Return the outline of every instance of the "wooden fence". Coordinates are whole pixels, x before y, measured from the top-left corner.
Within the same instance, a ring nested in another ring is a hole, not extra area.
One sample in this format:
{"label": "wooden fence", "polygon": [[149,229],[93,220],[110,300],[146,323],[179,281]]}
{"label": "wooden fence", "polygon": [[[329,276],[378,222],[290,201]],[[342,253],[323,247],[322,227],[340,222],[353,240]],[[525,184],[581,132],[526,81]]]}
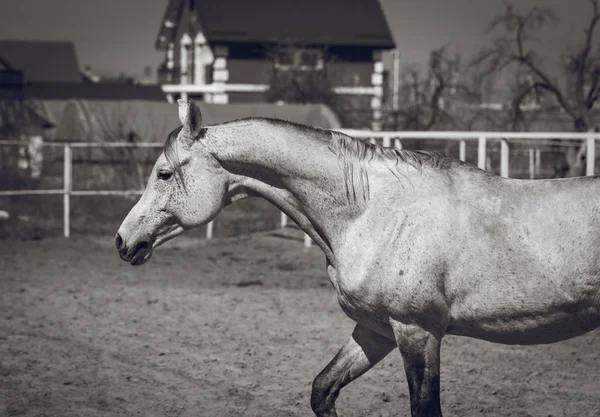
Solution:
{"label": "wooden fence", "polygon": [[[487,144],[491,141],[500,141],[500,175],[508,178],[510,174],[510,140],[532,142],[532,147],[529,151],[529,165],[530,179],[535,177],[536,167],[539,163],[540,158],[539,151],[533,148],[536,141],[554,139],[584,141],[586,145],[587,155],[594,155],[594,158],[586,158],[586,175],[595,175],[595,168],[596,140],[600,139],[600,133],[542,132],[438,132],[378,131],[354,130],[343,129],[339,132],[386,147],[402,148],[402,139],[435,139],[447,141],[457,141],[459,145],[458,159],[466,161],[467,141],[477,141],[477,164],[479,168],[486,169],[487,152]],[[62,147],[64,152],[63,165],[63,189],[11,190],[0,190],[0,196],[57,195],[63,195],[63,234],[67,239],[70,235],[70,202],[71,196],[122,196],[141,195],[144,190],[74,190],[72,186],[72,169],[73,165],[72,152],[73,148],[91,148],[95,147],[112,148],[162,148],[163,144],[159,143],[89,143],[83,142],[67,143],[50,142],[44,143],[44,147]],[[0,146],[27,146],[25,142],[15,141],[0,141]],[[207,225],[206,238],[210,240],[213,236],[213,221]],[[285,228],[288,220],[284,213],[281,213],[281,226]],[[311,239],[305,234],[305,246],[311,246]]]}

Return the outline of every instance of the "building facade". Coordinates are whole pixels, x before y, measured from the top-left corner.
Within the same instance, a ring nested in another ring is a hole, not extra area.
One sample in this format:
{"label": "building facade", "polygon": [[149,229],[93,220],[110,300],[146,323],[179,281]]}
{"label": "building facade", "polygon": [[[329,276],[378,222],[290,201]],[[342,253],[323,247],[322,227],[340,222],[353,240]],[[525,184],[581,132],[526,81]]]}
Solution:
{"label": "building facade", "polygon": [[372,128],[379,129],[386,78],[381,54],[396,47],[378,0],[305,0],[300,2],[295,0],[169,0],[155,45],[166,54],[158,72],[163,90],[171,100],[181,97],[191,97],[215,104],[267,101],[274,75],[292,71],[296,80],[299,75],[315,73],[325,74],[329,85],[336,94],[351,97],[361,106],[367,108],[372,116]]}

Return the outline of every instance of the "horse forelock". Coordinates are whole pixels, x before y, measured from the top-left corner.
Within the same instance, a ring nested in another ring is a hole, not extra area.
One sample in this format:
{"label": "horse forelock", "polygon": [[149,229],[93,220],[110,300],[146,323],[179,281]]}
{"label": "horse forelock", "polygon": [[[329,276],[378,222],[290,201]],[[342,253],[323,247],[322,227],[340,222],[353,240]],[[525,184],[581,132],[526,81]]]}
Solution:
{"label": "horse forelock", "polygon": [[[442,168],[451,160],[445,156],[436,152],[418,151],[409,151],[375,145],[332,130],[329,148],[338,158],[342,166],[347,196],[349,200],[356,202],[360,200],[365,201],[369,200],[369,181],[366,163],[375,160],[392,163],[395,167],[388,167],[400,181],[402,174],[397,170],[400,162],[406,163],[420,171],[426,166],[436,168]],[[358,180],[358,188],[355,182],[356,176]],[[357,170],[359,175],[354,175]]]}
{"label": "horse forelock", "polygon": [[183,176],[179,159],[176,149],[176,142],[182,130],[183,126],[179,126],[169,133],[163,147],[163,152],[167,161],[174,169],[175,179],[181,182],[185,188],[185,184],[183,180]]}

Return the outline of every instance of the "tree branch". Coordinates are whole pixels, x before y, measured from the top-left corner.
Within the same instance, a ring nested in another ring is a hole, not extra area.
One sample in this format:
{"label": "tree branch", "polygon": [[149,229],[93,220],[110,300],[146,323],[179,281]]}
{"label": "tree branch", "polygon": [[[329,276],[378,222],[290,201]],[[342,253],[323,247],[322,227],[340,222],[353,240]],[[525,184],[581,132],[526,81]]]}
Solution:
{"label": "tree branch", "polygon": [[436,87],[431,97],[430,102],[431,115],[428,122],[424,126],[426,130],[430,130],[435,124],[440,116],[439,111],[441,110],[439,104],[442,94],[446,87],[445,81],[438,71],[435,76],[437,83]]}
{"label": "tree branch", "polygon": [[518,54],[516,58],[517,61],[523,64],[542,81],[548,91],[552,92],[561,107],[564,108],[573,118],[577,117],[573,111],[564,96],[557,86],[551,81],[547,74],[542,71],[533,61],[531,57],[526,55],[524,51],[523,38],[523,34],[527,25],[527,21],[531,19],[537,9],[534,8],[529,12],[525,18],[519,16],[516,39]]}
{"label": "tree branch", "polygon": [[598,99],[600,92],[600,68],[595,68],[592,74],[592,78],[591,85],[585,100],[585,105],[588,110],[592,108]]}
{"label": "tree branch", "polygon": [[523,100],[528,96],[531,92],[544,87],[541,83],[536,82],[526,88],[517,96],[513,99],[512,104],[512,112],[511,123],[514,130],[518,121],[523,120],[524,118],[523,112],[521,108]]}
{"label": "tree branch", "polygon": [[597,91],[598,79],[598,69],[596,68],[592,73],[592,82],[589,91],[584,99],[584,93],[586,78],[588,72],[589,60],[592,44],[594,32],[600,20],[600,14],[598,8],[598,0],[589,0],[594,12],[593,16],[585,32],[586,35],[585,40],[584,47],[580,54],[575,58],[577,71],[576,75],[575,92],[579,104],[587,109],[591,109],[595,101],[598,97]]}

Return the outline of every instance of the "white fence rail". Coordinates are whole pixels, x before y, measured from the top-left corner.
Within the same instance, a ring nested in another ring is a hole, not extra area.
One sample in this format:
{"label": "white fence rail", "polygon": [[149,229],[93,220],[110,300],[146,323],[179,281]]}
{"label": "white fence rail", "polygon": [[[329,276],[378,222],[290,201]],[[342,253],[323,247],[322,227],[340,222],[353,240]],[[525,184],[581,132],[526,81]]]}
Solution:
{"label": "white fence rail", "polygon": [[[478,144],[477,159],[478,168],[486,169],[487,145],[488,141],[500,141],[500,176],[509,177],[510,173],[510,162],[509,158],[510,146],[510,140],[531,141],[533,145],[536,141],[552,139],[564,139],[584,141],[586,145],[587,155],[596,155],[596,140],[600,139],[600,133],[544,132],[445,132],[435,131],[417,132],[375,131],[341,129],[340,132],[387,147],[402,148],[402,139],[434,139],[460,142],[458,158],[462,161],[466,160],[467,141],[477,140]],[[69,143],[62,143],[53,142],[44,144],[45,147],[62,147],[64,152],[63,165],[63,189],[22,190],[0,190],[0,196],[59,195],[63,195],[63,235],[68,238],[70,234],[70,196],[94,196],[107,195],[122,196],[141,195],[144,190],[73,190],[72,183],[73,171],[72,148],[90,148],[94,147],[113,148],[160,148],[164,145],[157,143],[87,143],[83,142]],[[529,156],[530,172],[535,172],[535,165],[540,163],[539,151],[529,150]],[[595,156],[586,160],[586,175],[595,175]],[[0,146],[27,146],[25,142],[13,141],[0,141]],[[210,240],[213,236],[213,222],[207,224],[206,237]],[[281,213],[281,226],[285,227],[287,223],[287,216]],[[305,246],[311,246],[311,239],[305,234]]]}
{"label": "white fence rail", "polygon": [[[192,84],[162,84],[162,90],[167,94],[212,94],[234,92],[240,92],[247,93],[252,92],[261,93],[269,90],[269,85],[265,84],[216,83],[211,84],[200,85]],[[365,86],[334,86],[333,89],[336,94],[345,94],[369,96],[376,95],[380,88],[373,86],[369,87]]]}

